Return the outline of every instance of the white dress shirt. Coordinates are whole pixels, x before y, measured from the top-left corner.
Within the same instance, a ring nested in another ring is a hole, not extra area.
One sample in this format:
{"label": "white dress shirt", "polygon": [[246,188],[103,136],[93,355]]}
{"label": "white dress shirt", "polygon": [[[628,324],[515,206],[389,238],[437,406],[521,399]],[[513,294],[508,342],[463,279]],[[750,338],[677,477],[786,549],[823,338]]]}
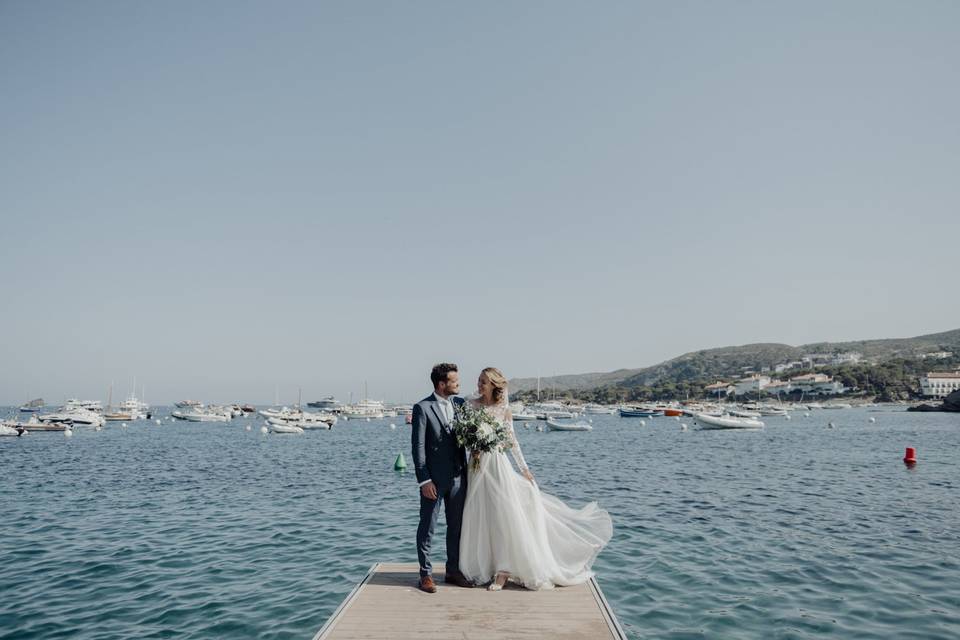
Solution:
{"label": "white dress shirt", "polygon": [[446,397],[439,396],[435,391],[434,397],[439,404],[442,413],[447,422],[449,423],[453,421],[454,413],[452,402]]}

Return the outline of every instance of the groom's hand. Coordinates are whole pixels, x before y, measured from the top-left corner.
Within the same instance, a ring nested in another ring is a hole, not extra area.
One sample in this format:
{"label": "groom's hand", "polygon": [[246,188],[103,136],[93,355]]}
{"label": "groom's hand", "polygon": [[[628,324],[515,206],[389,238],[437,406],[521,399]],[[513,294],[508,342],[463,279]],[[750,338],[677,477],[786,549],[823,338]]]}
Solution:
{"label": "groom's hand", "polygon": [[430,500],[437,500],[437,490],[435,484],[431,481],[430,481],[421,486],[421,492],[423,496]]}

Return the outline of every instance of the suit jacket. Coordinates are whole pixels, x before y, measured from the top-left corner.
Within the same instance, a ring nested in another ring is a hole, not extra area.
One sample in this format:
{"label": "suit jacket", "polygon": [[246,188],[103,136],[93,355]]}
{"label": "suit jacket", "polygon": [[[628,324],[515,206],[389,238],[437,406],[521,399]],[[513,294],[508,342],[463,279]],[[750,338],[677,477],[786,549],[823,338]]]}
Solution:
{"label": "suit jacket", "polygon": [[[459,446],[449,424],[445,419],[436,397],[432,394],[413,406],[411,437],[413,460],[418,484],[431,479],[437,487],[451,487],[456,476],[465,475],[466,467],[466,453],[464,448]],[[466,401],[462,398],[455,396],[450,399],[455,409]]]}

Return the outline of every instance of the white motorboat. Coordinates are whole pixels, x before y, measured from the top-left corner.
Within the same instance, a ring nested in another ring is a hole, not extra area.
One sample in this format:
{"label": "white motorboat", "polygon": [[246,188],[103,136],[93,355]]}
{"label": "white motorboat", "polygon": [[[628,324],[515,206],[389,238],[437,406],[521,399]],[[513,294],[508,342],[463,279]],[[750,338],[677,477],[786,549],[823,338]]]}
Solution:
{"label": "white motorboat", "polygon": [[11,436],[13,437],[20,436],[25,430],[12,427],[5,424],[0,424],[0,436]]}
{"label": "white motorboat", "polygon": [[175,406],[179,408],[190,408],[202,406],[201,402],[197,400],[183,400],[175,403]]}
{"label": "white motorboat", "polygon": [[304,429],[300,427],[291,425],[277,424],[271,424],[271,430],[273,433],[286,434],[304,434]]}
{"label": "white motorboat", "polygon": [[80,411],[86,411],[99,414],[103,412],[102,406],[100,400],[81,400],[73,398],[74,399],[68,399],[65,404],[60,410],[65,412]]}
{"label": "white motorboat", "polygon": [[704,429],[753,429],[762,428],[765,426],[762,421],[751,418],[745,418],[730,416],[713,416],[702,413],[693,414],[695,421]]}
{"label": "white motorboat", "polygon": [[227,414],[206,410],[196,409],[192,411],[173,411],[170,416],[179,420],[194,422],[228,422],[231,418]]}
{"label": "white motorboat", "polygon": [[343,415],[350,419],[366,419],[364,418],[378,419],[383,418],[385,413],[384,405],[382,401],[363,399],[355,405],[343,407]]}
{"label": "white motorboat", "polygon": [[824,409],[831,409],[835,410],[840,409],[848,409],[852,408],[852,404],[842,403],[832,403],[830,404],[823,404],[821,408]]}
{"label": "white motorboat", "polygon": [[554,410],[552,411],[547,411],[540,414],[541,418],[545,420],[568,419],[576,418],[578,414],[569,411],[561,410]]}
{"label": "white motorboat", "polygon": [[788,415],[787,411],[783,409],[771,408],[760,408],[759,411],[760,416],[778,416],[783,417]]}
{"label": "white motorboat", "polygon": [[68,424],[64,422],[43,422],[39,421],[36,415],[32,415],[27,422],[10,420],[0,423],[4,426],[15,429],[22,430],[29,432],[45,432],[49,431],[56,432],[63,432],[68,428]]}
{"label": "white motorboat", "polygon": [[541,418],[536,414],[525,411],[522,412],[514,412],[512,415],[514,422],[523,421],[531,421],[538,420]]}
{"label": "white motorboat", "polygon": [[67,423],[76,425],[95,426],[104,426],[105,420],[101,414],[90,411],[78,410],[71,411],[61,411],[49,414],[39,416],[40,421],[45,422]]}
{"label": "white motorboat", "polygon": [[297,427],[304,430],[313,429],[317,429],[328,430],[332,428],[332,425],[321,421],[299,421],[277,418],[268,418],[267,421],[271,426],[289,427],[287,426]]}
{"label": "white motorboat", "polygon": [[586,414],[599,415],[616,415],[618,411],[617,407],[609,407],[597,404],[585,404],[582,411]]}
{"label": "white motorboat", "polygon": [[342,411],[344,407],[342,403],[332,396],[329,396],[324,399],[310,402],[307,403],[307,406],[312,408],[321,409],[325,411],[336,413]]}
{"label": "white motorboat", "polygon": [[337,416],[331,413],[322,413],[308,412],[300,410],[290,410],[287,406],[278,410],[272,409],[265,409],[258,412],[262,417],[269,419],[275,419],[290,423],[306,423],[315,424],[317,428],[322,428],[326,425],[333,426],[338,420]]}
{"label": "white motorboat", "polygon": [[592,431],[593,427],[589,424],[584,422],[561,422],[554,419],[547,419],[546,423],[550,431]]}
{"label": "white motorboat", "polygon": [[131,393],[127,399],[121,403],[119,408],[121,413],[128,413],[135,417],[132,419],[145,419],[150,408],[148,404],[138,399],[134,393]]}

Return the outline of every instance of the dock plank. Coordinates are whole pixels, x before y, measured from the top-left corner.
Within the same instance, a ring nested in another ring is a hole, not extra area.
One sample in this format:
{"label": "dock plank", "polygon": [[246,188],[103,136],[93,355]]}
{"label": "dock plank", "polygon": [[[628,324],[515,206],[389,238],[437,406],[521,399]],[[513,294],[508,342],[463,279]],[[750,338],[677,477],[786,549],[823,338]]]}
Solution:
{"label": "dock plank", "polygon": [[510,585],[501,592],[489,592],[483,588],[467,589],[444,584],[440,573],[434,575],[439,591],[433,595],[417,590],[418,567],[411,563],[379,563],[374,565],[317,633],[313,640],[401,640],[439,637],[466,640],[530,639],[548,637],[560,640],[600,639],[625,640],[625,635],[595,580],[579,585],[542,591],[530,591]]}

